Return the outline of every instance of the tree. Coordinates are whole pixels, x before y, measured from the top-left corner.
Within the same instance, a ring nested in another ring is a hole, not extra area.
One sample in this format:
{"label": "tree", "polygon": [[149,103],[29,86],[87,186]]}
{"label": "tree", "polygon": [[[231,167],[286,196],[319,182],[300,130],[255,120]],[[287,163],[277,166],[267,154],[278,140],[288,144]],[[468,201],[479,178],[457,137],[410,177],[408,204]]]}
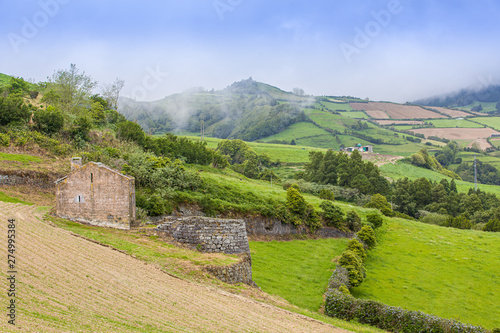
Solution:
{"label": "tree", "polygon": [[92,78],[79,70],[75,64],[71,64],[69,70],[57,70],[52,76],[48,78],[49,82],[49,88],[55,91],[55,94],[59,95],[58,103],[60,104],[63,111],[68,112],[76,111],[83,106],[87,104],[92,91],[96,87],[97,82],[92,80]]}
{"label": "tree", "polygon": [[107,84],[104,86],[102,94],[108,103],[111,109],[116,110],[117,110],[117,106],[120,93],[125,84],[125,81],[121,79],[117,78],[116,78],[114,82],[111,84]]}

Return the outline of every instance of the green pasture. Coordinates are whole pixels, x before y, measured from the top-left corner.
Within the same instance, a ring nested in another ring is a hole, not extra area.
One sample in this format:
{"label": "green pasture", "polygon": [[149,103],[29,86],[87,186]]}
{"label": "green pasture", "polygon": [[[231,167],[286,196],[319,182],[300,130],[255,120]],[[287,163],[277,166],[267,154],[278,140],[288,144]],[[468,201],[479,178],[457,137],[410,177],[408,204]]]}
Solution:
{"label": "green pasture", "polygon": [[[410,164],[399,162],[395,164],[388,163],[380,167],[381,174],[394,180],[406,177],[409,179],[413,180],[424,177],[434,181],[439,181],[444,178],[451,182],[451,178],[445,176],[437,172],[427,169],[414,166]],[[455,180],[458,192],[468,192],[469,188],[473,188],[475,184],[459,180]],[[499,195],[500,195],[500,186],[478,184],[478,188],[484,191]]]}
{"label": "green pasture", "polygon": [[262,290],[268,293],[277,295],[297,306],[313,311],[318,311],[323,302],[323,295],[327,289],[328,280],[336,266],[332,259],[344,252],[348,239],[324,239],[298,240],[283,242],[276,241],[266,242],[250,242],[250,246],[252,258],[252,278]]}
{"label": "green pasture", "polygon": [[309,122],[300,122],[291,125],[284,130],[276,134],[267,137],[261,140],[266,142],[274,140],[284,140],[290,142],[292,139],[297,141],[302,138],[320,135],[332,135],[324,130]]}
{"label": "green pasture", "polygon": [[436,128],[481,128],[485,126],[469,121],[465,119],[434,119],[429,121],[427,121],[433,124]]}
{"label": "green pasture", "polygon": [[352,111],[350,112],[339,112],[342,116],[352,118],[356,118],[369,119],[369,118],[364,112],[358,111]]}
{"label": "green pasture", "polygon": [[[309,161],[309,151],[323,151],[325,149],[308,146],[274,144],[255,142],[245,142],[258,154],[262,154],[264,153],[269,155],[273,161],[280,160],[281,162],[292,163],[304,163]],[[207,147],[215,149],[222,139],[206,137]],[[194,140],[200,140],[200,137],[189,136],[185,136]]]}
{"label": "green pasture", "polygon": [[390,219],[377,234],[378,247],[369,252],[366,263],[367,277],[361,286],[353,289],[353,296],[376,300],[389,305],[401,307],[412,310],[418,310],[431,314],[489,328],[500,327],[500,309],[498,300],[500,299],[500,268],[498,255],[500,251],[500,234],[477,231],[447,228],[399,219]]}
{"label": "green pasture", "polygon": [[477,117],[471,119],[474,120],[474,121],[485,125],[489,127],[493,128],[500,131],[500,117]]}
{"label": "green pasture", "polygon": [[345,111],[352,111],[352,107],[347,103],[338,103],[321,101],[321,104],[328,108],[329,110],[334,111],[342,110]]}
{"label": "green pasture", "polygon": [[42,160],[40,157],[22,154],[13,154],[0,152],[0,161],[15,161],[20,162],[24,164],[27,164],[35,162],[36,163],[42,162]]}

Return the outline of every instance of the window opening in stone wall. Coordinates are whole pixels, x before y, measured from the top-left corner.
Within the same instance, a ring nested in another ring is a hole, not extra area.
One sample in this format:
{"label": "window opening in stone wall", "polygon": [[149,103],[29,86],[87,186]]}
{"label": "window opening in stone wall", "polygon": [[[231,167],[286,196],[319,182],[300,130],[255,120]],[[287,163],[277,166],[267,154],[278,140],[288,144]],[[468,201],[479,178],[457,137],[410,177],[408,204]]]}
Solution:
{"label": "window opening in stone wall", "polygon": [[92,177],[90,177],[91,179],[91,183],[93,183],[93,174],[92,172],[90,176]]}

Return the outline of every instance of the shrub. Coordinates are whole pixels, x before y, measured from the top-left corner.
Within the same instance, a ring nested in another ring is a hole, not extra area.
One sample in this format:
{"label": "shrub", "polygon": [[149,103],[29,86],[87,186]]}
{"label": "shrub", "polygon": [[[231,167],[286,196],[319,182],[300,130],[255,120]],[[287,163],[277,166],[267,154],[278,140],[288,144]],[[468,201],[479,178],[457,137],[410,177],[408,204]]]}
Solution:
{"label": "shrub", "polygon": [[349,275],[347,269],[339,265],[340,266],[337,266],[329,280],[328,284],[328,288],[333,289],[338,289],[342,286],[347,286],[345,287],[350,288],[349,279]]}
{"label": "shrub", "polygon": [[383,218],[379,214],[375,213],[371,214],[368,214],[367,217],[367,221],[373,224],[374,228],[378,228],[382,226],[383,222]]}
{"label": "shrub", "polygon": [[310,229],[313,232],[323,226],[318,215],[314,209],[313,205],[309,204],[308,203],[307,208],[304,217],[305,223]]}
{"label": "shrub", "polygon": [[349,279],[349,283],[352,287],[356,287],[360,285],[363,281],[365,277],[365,270],[363,264],[362,259],[358,257],[356,253],[350,250],[347,250],[342,253],[338,263],[348,271]]}
{"label": "shrub", "polygon": [[303,215],[305,213],[306,207],[306,202],[304,198],[297,189],[292,186],[287,190],[286,201],[286,206],[290,211],[291,212],[299,215]]}
{"label": "shrub", "polygon": [[353,210],[348,212],[347,212],[345,220],[347,225],[348,229],[354,232],[356,232],[360,230],[361,228],[361,219],[358,214],[354,211]]}
{"label": "shrub", "polygon": [[483,231],[496,232],[500,232],[500,220],[498,219],[491,219],[486,224],[483,229]]}
{"label": "shrub", "polygon": [[338,207],[334,205],[331,201],[323,201],[320,205],[320,207],[323,211],[321,215],[326,225],[334,227],[340,229],[342,229],[343,224],[344,220],[344,214],[342,210]]}
{"label": "shrub", "polygon": [[365,205],[365,207],[370,208],[376,208],[380,210],[385,216],[393,216],[393,212],[391,206],[387,201],[386,197],[380,194],[373,194],[369,203]]}
{"label": "shrub", "polygon": [[374,230],[369,226],[363,226],[359,232],[357,234],[358,238],[369,248],[373,248],[376,244],[376,239]]}
{"label": "shrub", "polygon": [[392,307],[375,301],[358,299],[334,289],[330,289],[326,294],[325,301],[325,313],[329,316],[339,318],[345,320],[356,320],[360,323],[373,325],[385,330],[393,332],[420,333],[445,333],[484,333],[487,331],[479,326],[474,326],[458,322],[453,320],[440,318],[417,311],[411,311],[396,307]]}
{"label": "shrub", "polygon": [[321,189],[319,193],[319,198],[325,200],[329,200],[334,201],[335,198],[334,195],[333,191],[326,189]]}
{"label": "shrub", "polygon": [[9,146],[10,142],[10,136],[6,134],[0,133],[0,144],[1,146],[5,146],[5,147]]}
{"label": "shrub", "polygon": [[35,129],[40,132],[50,135],[59,132],[63,128],[64,124],[64,118],[62,113],[51,106],[48,106],[46,110],[41,109],[35,112],[34,115]]}
{"label": "shrub", "polygon": [[366,258],[366,252],[364,249],[363,244],[358,241],[357,239],[353,238],[348,242],[346,250],[348,250],[353,251],[364,263],[364,261]]}

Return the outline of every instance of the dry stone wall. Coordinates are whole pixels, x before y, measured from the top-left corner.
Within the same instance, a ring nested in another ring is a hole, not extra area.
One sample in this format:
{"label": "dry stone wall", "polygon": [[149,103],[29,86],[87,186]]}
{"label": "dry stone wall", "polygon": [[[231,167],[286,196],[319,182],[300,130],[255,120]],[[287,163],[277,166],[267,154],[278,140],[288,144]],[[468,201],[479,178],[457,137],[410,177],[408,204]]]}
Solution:
{"label": "dry stone wall", "polygon": [[250,253],[245,223],[243,220],[235,219],[222,219],[194,216],[189,217],[170,217],[163,223],[158,226],[156,230],[164,233],[177,241],[190,247],[205,252],[221,252],[229,254]]}
{"label": "dry stone wall", "polygon": [[209,273],[224,282],[232,284],[239,283],[244,283],[252,286],[256,286],[252,279],[251,257],[249,253],[244,253],[240,261],[239,262],[229,266],[209,266],[204,269]]}

